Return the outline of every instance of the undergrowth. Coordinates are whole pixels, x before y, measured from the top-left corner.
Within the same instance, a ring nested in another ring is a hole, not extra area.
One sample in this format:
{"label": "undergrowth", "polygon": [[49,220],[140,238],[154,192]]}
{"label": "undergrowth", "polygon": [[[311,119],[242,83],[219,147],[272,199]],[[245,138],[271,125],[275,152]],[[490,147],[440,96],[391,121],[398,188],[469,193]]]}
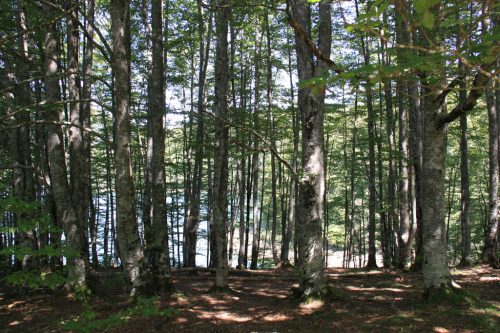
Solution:
{"label": "undergrowth", "polygon": [[158,305],[158,297],[138,297],[135,305],[127,308],[103,318],[98,318],[98,313],[91,308],[88,304],[85,304],[85,310],[78,316],[70,320],[60,322],[62,329],[76,333],[84,333],[101,332],[113,328],[121,327],[133,318],[168,318],[173,316],[179,311],[172,308],[160,309]]}

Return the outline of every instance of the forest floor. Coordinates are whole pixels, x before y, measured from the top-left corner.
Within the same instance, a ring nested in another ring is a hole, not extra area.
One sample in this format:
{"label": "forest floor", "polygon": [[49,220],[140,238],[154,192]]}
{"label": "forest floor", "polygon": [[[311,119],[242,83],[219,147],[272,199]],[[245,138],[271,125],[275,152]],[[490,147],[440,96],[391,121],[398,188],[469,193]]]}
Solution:
{"label": "forest floor", "polygon": [[291,288],[298,286],[296,277],[292,271],[231,271],[229,282],[231,290],[225,293],[213,293],[210,289],[213,283],[213,273],[206,269],[184,269],[174,270],[173,275],[176,291],[151,300],[143,300],[139,306],[131,304],[126,295],[120,273],[107,271],[93,272],[96,294],[84,304],[61,292],[55,293],[30,292],[23,295],[8,289],[4,286],[0,287],[0,332],[124,332],[194,332],[198,333],[209,332],[280,332],[465,332],[500,332],[500,271],[481,266],[452,272],[455,280],[467,291],[468,296],[454,304],[439,305],[424,303],[422,299],[422,283],[420,274],[380,270],[366,271],[355,269],[327,269],[328,279],[338,294],[337,299],[327,304],[316,303],[300,304],[291,298]]}

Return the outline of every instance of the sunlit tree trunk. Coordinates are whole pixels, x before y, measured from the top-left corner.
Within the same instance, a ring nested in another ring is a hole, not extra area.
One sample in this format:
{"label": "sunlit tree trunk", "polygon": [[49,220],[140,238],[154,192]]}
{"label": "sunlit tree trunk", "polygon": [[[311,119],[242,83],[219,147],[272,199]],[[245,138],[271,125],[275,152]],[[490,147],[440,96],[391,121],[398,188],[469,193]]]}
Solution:
{"label": "sunlit tree trunk", "polygon": [[[298,98],[298,105],[301,116],[302,134],[302,177],[299,182],[298,225],[299,281],[299,289],[302,297],[313,297],[321,295],[326,282],[323,271],[323,259],[322,230],[324,215],[324,169],[324,107],[325,89],[313,92],[309,87],[300,87]],[[312,51],[302,36],[295,31],[297,62],[299,80],[307,80],[322,74],[326,71],[326,65],[319,60],[317,64],[313,61]],[[330,57],[331,45],[331,5],[329,1],[321,1],[319,5],[319,38],[318,47],[325,57]],[[293,18],[310,36],[311,28],[311,9],[306,0],[291,0]]]}

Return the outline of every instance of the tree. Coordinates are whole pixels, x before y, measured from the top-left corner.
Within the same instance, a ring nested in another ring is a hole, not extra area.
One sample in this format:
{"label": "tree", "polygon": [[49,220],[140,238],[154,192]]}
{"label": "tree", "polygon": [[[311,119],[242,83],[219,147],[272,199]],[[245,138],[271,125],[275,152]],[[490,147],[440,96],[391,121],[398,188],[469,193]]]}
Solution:
{"label": "tree", "polygon": [[115,134],[114,139],[116,178],[115,182],[116,190],[116,214],[118,246],[122,262],[132,287],[131,297],[147,289],[142,272],[144,264],[144,256],[138,232],[138,227],[135,214],[135,197],[134,184],[131,172],[131,159],[130,144],[131,140],[130,117],[130,9],[130,0],[112,0],[111,7],[113,54],[112,60],[115,85],[115,98],[116,102],[114,125]]}
{"label": "tree", "polygon": [[[323,258],[322,229],[324,217],[324,169],[324,108],[325,92],[324,87],[319,90],[302,85],[298,93],[298,109],[301,115],[302,151],[302,177],[299,182],[297,221],[298,227],[299,276],[299,292],[302,297],[321,297],[326,282],[323,271]],[[300,29],[294,28],[298,73],[299,80],[304,81],[319,77],[328,70],[328,65],[322,60],[313,61],[313,52],[304,37],[311,36],[311,9],[306,0],[293,0],[289,1],[291,9],[290,20]],[[321,1],[319,5],[318,48],[325,57],[329,57],[331,50],[331,1]],[[306,36],[301,35],[299,31],[303,32]]]}
{"label": "tree", "polygon": [[216,119],[215,123],[216,129],[216,153],[214,161],[213,204],[213,213],[215,240],[216,257],[215,266],[216,270],[215,289],[227,289],[228,279],[227,244],[227,199],[228,177],[228,146],[229,128],[227,124],[228,117],[229,77],[228,52],[228,31],[229,17],[231,12],[230,3],[226,0],[219,0],[217,3],[219,9],[216,15],[216,47],[215,70],[215,81],[214,85],[215,93],[215,113]]}
{"label": "tree", "polygon": [[45,5],[44,8],[51,23],[46,26],[45,35],[45,62],[44,67],[46,99],[48,107],[44,110],[45,118],[47,122],[47,140],[48,162],[50,170],[50,183],[58,217],[61,221],[68,244],[77,251],[69,261],[70,275],[73,287],[77,289],[87,289],[86,279],[85,250],[84,238],[83,221],[79,216],[75,207],[68,182],[62,127],[60,123],[62,118],[62,109],[57,106],[60,102],[60,88],[58,78],[59,71],[58,58],[60,51],[58,33],[54,19],[55,11],[51,6]]}
{"label": "tree", "polygon": [[165,168],[164,164],[165,156],[165,138],[164,119],[165,109],[164,68],[162,2],[161,0],[152,0],[152,70],[150,91],[152,96],[150,106],[151,108],[148,120],[152,136],[152,159],[151,168],[152,180],[151,184],[152,190],[152,226],[146,226],[146,258],[152,278],[151,285],[158,290],[168,289],[171,282],[169,267],[170,263],[167,240],[168,242],[166,211],[165,184]]}
{"label": "tree", "polygon": [[[447,84],[446,79],[446,69],[444,60],[441,55],[432,61],[434,67],[420,74],[422,85],[422,107],[424,115],[423,132],[423,177],[422,181],[423,213],[422,217],[423,229],[423,275],[426,297],[441,293],[443,289],[453,288],[452,276],[449,272],[446,249],[446,231],[444,215],[444,183],[447,125],[474,108],[483,91],[488,78],[487,71],[492,63],[482,63],[478,67],[465,103],[460,103],[449,112],[445,111],[446,97],[459,80],[455,79]],[[424,39],[422,43],[424,48],[431,49],[442,45],[443,31],[438,21],[427,22],[422,20],[421,27],[422,33],[432,37]],[[439,5],[432,5],[420,10],[431,19],[439,16],[443,8]]]}

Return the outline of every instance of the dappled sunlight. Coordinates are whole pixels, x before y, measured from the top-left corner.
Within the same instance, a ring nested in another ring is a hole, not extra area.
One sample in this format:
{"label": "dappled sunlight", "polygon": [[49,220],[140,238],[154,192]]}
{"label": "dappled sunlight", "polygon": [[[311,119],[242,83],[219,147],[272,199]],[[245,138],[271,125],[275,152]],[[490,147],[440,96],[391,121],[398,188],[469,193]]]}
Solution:
{"label": "dappled sunlight", "polygon": [[[425,307],[421,302],[422,284],[417,273],[387,272],[380,274],[366,274],[361,270],[329,270],[329,284],[338,292],[339,298],[334,298],[325,303],[313,300],[299,304],[291,296],[292,286],[298,287],[297,279],[286,276],[281,280],[274,271],[267,278],[264,273],[258,272],[254,279],[253,272],[247,272],[243,275],[230,275],[230,289],[225,293],[210,293],[210,288],[213,284],[213,276],[205,273],[195,277],[191,275],[179,275],[175,277],[175,285],[178,290],[171,294],[164,294],[160,299],[162,308],[172,307],[178,312],[171,318],[152,320],[131,316],[125,332],[164,331],[169,324],[167,331],[192,333],[207,332],[361,332],[461,332],[494,331],[495,324],[500,320],[500,304],[497,300],[498,291],[497,272],[487,271],[457,278],[457,282],[463,283],[464,288],[480,295],[484,302],[471,308],[440,306]],[[80,303],[68,300],[65,294],[52,298],[38,296],[22,298],[7,298],[1,303],[0,319],[7,332],[45,332],[49,326],[48,322],[59,322],[81,315],[82,308]],[[99,319],[122,310],[126,303],[126,297],[113,304],[99,299],[93,300]],[[124,331],[111,329],[108,333],[119,333]]]}
{"label": "dappled sunlight", "polygon": [[190,312],[194,312],[199,319],[208,320],[219,320],[229,322],[242,323],[247,322],[252,320],[252,317],[247,315],[242,315],[232,312],[224,311],[220,311],[216,312],[203,310],[187,310]]}
{"label": "dappled sunlight", "polygon": [[324,308],[325,304],[325,302],[321,300],[313,300],[299,304],[299,313],[303,315],[309,315],[320,310]]}
{"label": "dappled sunlight", "polygon": [[21,322],[16,320],[13,321],[8,324],[8,326],[16,326],[20,324],[21,324]]}
{"label": "dappled sunlight", "polygon": [[179,324],[184,324],[188,323],[188,319],[184,317],[178,317],[174,319],[174,323]]}
{"label": "dappled sunlight", "polygon": [[23,305],[27,302],[23,301],[13,301],[15,302],[11,303],[6,306],[8,309],[12,309],[16,307],[17,306]]}
{"label": "dappled sunlight", "polygon": [[271,322],[284,321],[292,319],[291,317],[280,313],[277,313],[273,314],[269,314],[262,316],[264,317],[258,318],[264,321]]}
{"label": "dappled sunlight", "polygon": [[211,305],[222,305],[227,304],[228,299],[219,299],[215,297],[208,295],[202,295],[198,297],[201,298],[199,299]]}
{"label": "dappled sunlight", "polygon": [[365,287],[351,286],[347,286],[344,288],[350,291],[387,291],[395,293],[401,293],[405,292],[405,290],[397,288],[389,288],[369,287]]}
{"label": "dappled sunlight", "polygon": [[484,282],[493,282],[500,281],[500,276],[492,277],[494,276],[483,276],[485,277],[480,277],[479,281]]}
{"label": "dappled sunlight", "polygon": [[263,288],[261,288],[256,290],[251,292],[253,293],[251,294],[263,297],[270,297],[279,298],[283,299],[287,297],[287,295],[277,290],[271,290]]}

